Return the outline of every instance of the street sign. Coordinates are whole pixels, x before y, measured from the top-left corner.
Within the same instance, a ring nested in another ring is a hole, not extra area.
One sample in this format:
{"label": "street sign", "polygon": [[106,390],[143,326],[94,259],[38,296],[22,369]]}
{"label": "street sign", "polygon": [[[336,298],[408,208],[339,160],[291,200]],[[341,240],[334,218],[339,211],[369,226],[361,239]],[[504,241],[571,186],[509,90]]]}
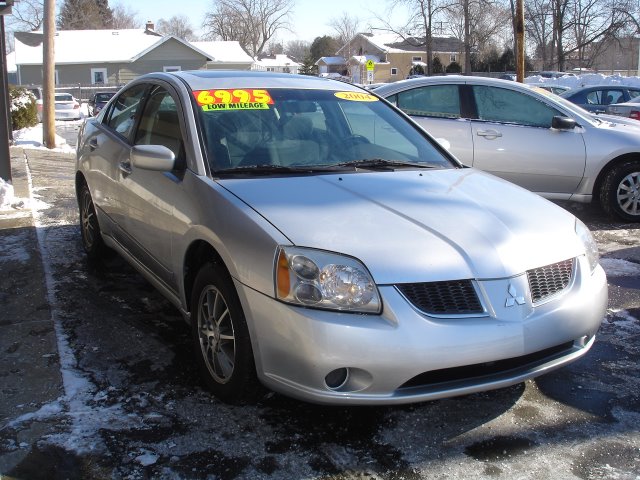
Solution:
{"label": "street sign", "polygon": [[372,83],[374,80],[374,71],[367,71],[367,82]]}
{"label": "street sign", "polygon": [[366,68],[368,72],[373,72],[375,68],[375,62],[372,60],[368,60],[366,63]]}

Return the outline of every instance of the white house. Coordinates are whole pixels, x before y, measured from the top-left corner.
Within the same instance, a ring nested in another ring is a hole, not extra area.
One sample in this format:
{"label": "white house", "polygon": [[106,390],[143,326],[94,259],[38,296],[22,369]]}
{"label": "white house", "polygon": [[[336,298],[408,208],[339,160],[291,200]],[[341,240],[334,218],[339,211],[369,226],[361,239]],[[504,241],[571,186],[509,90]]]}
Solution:
{"label": "white house", "polygon": [[263,57],[255,62],[252,69],[265,71],[287,73],[297,74],[302,65],[284,54],[275,54],[275,55]]}
{"label": "white house", "polygon": [[189,43],[208,55],[210,59],[207,63],[207,69],[227,69],[250,70],[254,63],[254,59],[245,52],[237,41],[206,41],[204,42],[191,42]]}

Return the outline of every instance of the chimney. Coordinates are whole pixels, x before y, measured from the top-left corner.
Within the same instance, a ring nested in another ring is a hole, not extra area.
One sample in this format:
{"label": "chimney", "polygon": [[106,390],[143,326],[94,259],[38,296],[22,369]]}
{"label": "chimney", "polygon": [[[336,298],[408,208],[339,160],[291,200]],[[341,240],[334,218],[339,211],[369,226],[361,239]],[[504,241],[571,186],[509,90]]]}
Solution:
{"label": "chimney", "polygon": [[150,31],[153,32],[154,30],[155,25],[154,24],[152,21],[148,20],[146,24],[145,29],[146,31]]}

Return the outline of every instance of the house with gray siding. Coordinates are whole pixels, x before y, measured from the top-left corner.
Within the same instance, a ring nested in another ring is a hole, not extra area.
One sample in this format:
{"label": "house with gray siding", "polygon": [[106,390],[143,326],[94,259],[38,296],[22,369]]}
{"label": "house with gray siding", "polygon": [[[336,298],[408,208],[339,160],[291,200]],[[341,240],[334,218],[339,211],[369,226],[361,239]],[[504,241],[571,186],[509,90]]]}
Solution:
{"label": "house with gray siding", "polygon": [[[204,52],[188,42],[173,36],[162,36],[154,31],[151,23],[144,29],[110,30],[73,30],[56,32],[54,40],[55,72],[56,85],[121,85],[145,73],[164,71],[207,69],[207,63],[213,60]],[[15,37],[15,58],[19,85],[42,84],[43,32],[16,32]]]}

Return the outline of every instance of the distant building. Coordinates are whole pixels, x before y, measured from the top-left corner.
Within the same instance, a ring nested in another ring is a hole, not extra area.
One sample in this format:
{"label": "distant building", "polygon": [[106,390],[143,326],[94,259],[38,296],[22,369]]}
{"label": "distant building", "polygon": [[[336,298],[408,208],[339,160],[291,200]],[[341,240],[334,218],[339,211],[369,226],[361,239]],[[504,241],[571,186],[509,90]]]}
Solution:
{"label": "distant building", "polygon": [[571,68],[578,67],[587,67],[598,72],[611,74],[615,73],[627,76],[634,76],[638,75],[638,66],[639,54],[638,50],[640,42],[639,38],[630,36],[617,39],[613,39],[595,43],[591,45],[588,51],[589,60],[588,64],[574,65],[570,65]]}
{"label": "distant building", "polygon": [[[153,30],[153,24],[148,23],[146,29],[108,30],[73,30],[56,32],[54,40],[55,64],[55,84],[121,85],[147,72],[205,69],[210,59],[208,55],[185,41],[173,36],[161,36]],[[43,36],[41,32],[15,32],[15,47],[18,82],[22,84],[42,84],[43,50],[42,46]]]}
{"label": "distant building", "polygon": [[[345,59],[344,67],[348,70],[352,81],[356,83],[365,83],[367,77],[366,64],[370,59],[375,62],[374,77],[374,82],[390,82],[406,78],[417,65],[426,69],[427,61],[423,38],[411,38],[403,39],[396,34],[390,33],[379,34],[359,33],[337,51],[336,55]],[[462,55],[463,47],[462,42],[456,38],[433,37],[433,56],[438,56],[445,69],[451,62],[464,63]],[[320,69],[322,58],[316,63]],[[340,68],[340,66],[333,64],[331,68]]]}
{"label": "distant building", "polygon": [[223,69],[246,70],[250,70],[254,63],[254,59],[245,52],[237,41],[208,41],[204,42],[190,42],[190,44],[208,55],[210,59],[206,65],[206,69]]}
{"label": "distant building", "polygon": [[346,60],[343,56],[332,56],[330,57],[322,57],[314,63],[318,68],[318,72],[321,76],[325,74],[334,73],[342,75],[347,75]]}
{"label": "distant building", "polygon": [[302,65],[284,54],[277,54],[273,55],[260,57],[254,64],[252,68],[254,70],[297,74]]}

